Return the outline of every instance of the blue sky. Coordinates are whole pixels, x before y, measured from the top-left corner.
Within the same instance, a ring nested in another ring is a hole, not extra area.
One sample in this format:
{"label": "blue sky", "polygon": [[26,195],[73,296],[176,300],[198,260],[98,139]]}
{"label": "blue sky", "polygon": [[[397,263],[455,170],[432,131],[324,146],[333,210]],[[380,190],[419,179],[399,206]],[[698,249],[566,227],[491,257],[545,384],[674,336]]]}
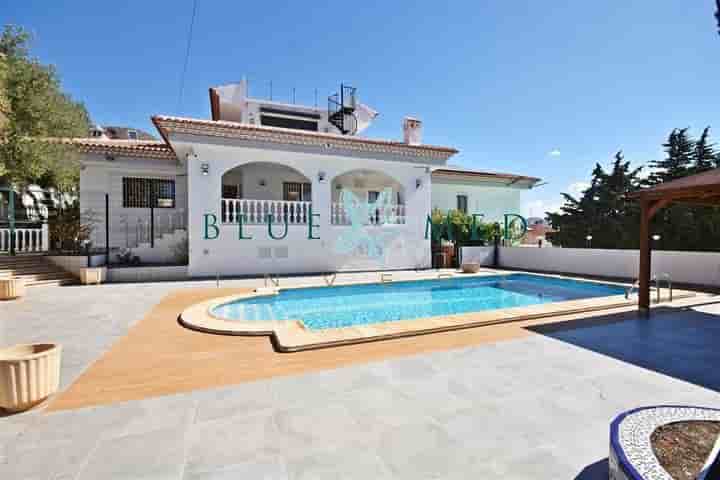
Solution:
{"label": "blue sky", "polygon": [[559,193],[586,182],[596,161],[607,164],[620,147],[628,159],[639,164],[660,156],[660,144],[673,127],[691,127],[697,135],[706,124],[716,127],[715,138],[720,142],[720,39],[713,19],[714,0],[606,0],[598,2],[572,0],[360,2],[259,2],[199,0],[195,29],[182,106],[178,100],[192,1],[59,2],[15,1],[3,7],[2,22],[20,24],[36,32],[33,54],[59,68],[65,90],[85,102],[96,123],[132,125],[152,131],[149,116],[157,113],[209,117],[207,87],[249,77],[252,96],[266,96],[272,79],[275,100],[289,100],[294,86],[298,102],[313,103],[316,87],[320,103],[343,81],[357,87],[362,100],[382,113],[366,134],[373,137],[400,138],[402,117],[408,113],[424,120],[424,142],[455,147],[462,151],[452,162],[469,167],[538,176],[549,183],[524,195],[525,213],[537,214],[560,203]]}

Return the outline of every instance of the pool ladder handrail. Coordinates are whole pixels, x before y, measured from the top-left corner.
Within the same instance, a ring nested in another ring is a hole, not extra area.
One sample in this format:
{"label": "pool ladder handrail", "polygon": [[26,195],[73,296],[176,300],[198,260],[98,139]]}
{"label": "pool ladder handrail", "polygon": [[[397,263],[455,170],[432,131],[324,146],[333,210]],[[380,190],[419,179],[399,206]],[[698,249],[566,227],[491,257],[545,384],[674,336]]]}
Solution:
{"label": "pool ladder handrail", "polygon": [[[668,301],[671,302],[673,301],[673,288],[671,276],[669,273],[665,272],[660,274],[661,278],[657,277],[659,276],[654,274],[651,280],[655,282],[656,290],[656,303],[660,303],[661,299],[661,280],[664,279],[668,290]],[[629,299],[630,295],[632,295],[633,290],[639,289],[639,280],[635,279],[631,287],[627,288],[625,292],[625,298]]]}
{"label": "pool ladder handrail", "polygon": [[668,301],[671,302],[673,301],[673,289],[671,275],[667,272],[665,272],[658,275],[661,277],[659,279],[657,275],[655,276],[656,288],[658,289],[657,298],[658,304],[660,301],[660,295],[661,281],[664,280],[666,284],[668,291]]}
{"label": "pool ladder handrail", "polygon": [[391,283],[393,282],[393,278],[392,273],[381,273],[380,276],[380,282],[383,283]]}
{"label": "pool ladder handrail", "polygon": [[329,273],[324,275],[323,277],[325,282],[328,287],[333,285],[336,279],[337,274],[338,273],[334,272],[333,273]]}
{"label": "pool ladder handrail", "polygon": [[264,286],[267,287],[268,285],[268,280],[277,288],[280,284],[280,278],[276,276],[274,278],[272,274],[266,273],[264,276]]}
{"label": "pool ladder handrail", "polygon": [[639,289],[639,281],[638,279],[634,279],[633,283],[630,287],[626,289],[625,293],[625,297],[628,301],[633,291]]}

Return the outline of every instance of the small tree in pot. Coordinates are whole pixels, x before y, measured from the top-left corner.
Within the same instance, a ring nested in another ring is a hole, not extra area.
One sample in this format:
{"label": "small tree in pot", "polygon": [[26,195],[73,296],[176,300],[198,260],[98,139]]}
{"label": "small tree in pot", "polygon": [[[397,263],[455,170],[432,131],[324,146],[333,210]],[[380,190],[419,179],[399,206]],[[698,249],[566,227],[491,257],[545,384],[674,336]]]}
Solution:
{"label": "small tree in pot", "polygon": [[70,205],[57,211],[56,216],[50,219],[49,225],[50,229],[51,243],[61,250],[80,251],[83,246],[88,249],[90,245],[90,238],[98,223],[98,216],[90,210],[80,213],[79,202],[75,201]]}

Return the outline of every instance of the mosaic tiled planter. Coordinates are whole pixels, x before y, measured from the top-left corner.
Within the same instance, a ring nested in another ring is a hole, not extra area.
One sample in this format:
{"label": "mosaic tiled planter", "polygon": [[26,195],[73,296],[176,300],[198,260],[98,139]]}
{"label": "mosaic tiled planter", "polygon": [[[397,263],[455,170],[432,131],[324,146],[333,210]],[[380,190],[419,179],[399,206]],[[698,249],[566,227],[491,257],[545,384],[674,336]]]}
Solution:
{"label": "mosaic tiled planter", "polygon": [[90,267],[86,268],[81,268],[79,274],[80,272],[80,280],[82,284],[87,285],[94,284],[98,284],[102,283],[105,279],[106,275],[106,268],[102,267]]}
{"label": "mosaic tiled planter", "polygon": [[26,410],[38,404],[57,391],[59,387],[61,356],[61,346],[56,344],[30,344],[28,345],[18,345],[4,349],[0,349],[0,408],[14,412]]}
{"label": "mosaic tiled planter", "polygon": [[463,263],[461,267],[464,274],[465,273],[478,273],[481,267],[479,263]]}
{"label": "mosaic tiled planter", "polygon": [[17,278],[11,278],[9,279],[0,279],[0,300],[9,300],[21,297],[25,295],[25,283],[23,279]]}
{"label": "mosaic tiled planter", "polygon": [[621,414],[611,423],[609,463],[609,480],[674,480],[660,465],[652,450],[651,441],[651,435],[658,427],[671,423],[683,421],[720,421],[720,410],[711,408],[680,406],[655,406],[635,409]]}

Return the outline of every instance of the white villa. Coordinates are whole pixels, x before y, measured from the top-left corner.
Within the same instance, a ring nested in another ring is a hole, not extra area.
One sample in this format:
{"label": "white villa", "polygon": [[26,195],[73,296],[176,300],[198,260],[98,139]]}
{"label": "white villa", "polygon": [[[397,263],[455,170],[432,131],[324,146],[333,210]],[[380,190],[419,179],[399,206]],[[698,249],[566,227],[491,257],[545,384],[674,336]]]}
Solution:
{"label": "white villa", "polygon": [[[152,119],[162,141],[106,139],[101,130],[87,138],[72,141],[82,153],[80,189],[81,211],[94,211],[98,221],[93,240],[93,247],[112,247],[111,261],[119,249],[128,248],[145,263],[170,263],[188,240],[188,275],[192,277],[428,268],[432,265],[430,239],[426,237],[426,220],[432,209],[460,209],[483,216],[484,221],[502,221],[504,214],[519,214],[521,192],[533,187],[540,179],[526,176],[466,170],[446,165],[457,149],[422,144],[422,123],[414,118],[403,119],[403,141],[371,139],[359,136],[378,114],[358,101],[355,89],[345,86],[329,100],[328,109],[249,98],[245,81],[210,89],[211,120],[155,115]],[[110,228],[106,233],[106,210]]]}

